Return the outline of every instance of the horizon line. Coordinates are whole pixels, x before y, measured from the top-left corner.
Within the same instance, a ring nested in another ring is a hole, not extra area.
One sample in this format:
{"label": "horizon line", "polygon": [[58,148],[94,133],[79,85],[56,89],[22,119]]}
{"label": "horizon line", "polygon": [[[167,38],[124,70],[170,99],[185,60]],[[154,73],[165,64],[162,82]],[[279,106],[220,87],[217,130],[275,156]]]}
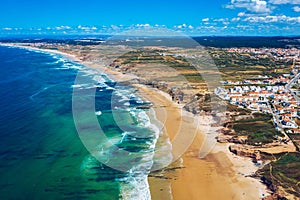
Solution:
{"label": "horizon line", "polygon": [[[192,38],[199,37],[255,37],[274,38],[281,38],[300,37],[300,33],[299,35],[187,35],[189,34],[183,35],[177,35],[173,36],[169,35],[153,36],[145,35],[126,35],[110,34],[102,33],[104,34],[99,33],[101,34],[53,34],[18,34],[4,35],[0,35],[0,39],[8,38],[25,37],[37,37],[35,38],[42,37],[97,37],[101,36],[110,37],[116,36],[129,37],[135,37],[154,38],[160,38],[158,37],[165,38],[173,38],[192,37]],[[46,38],[40,38],[43,39],[48,39]],[[90,38],[88,39],[92,39],[94,38]],[[26,39],[28,38],[23,38]]]}

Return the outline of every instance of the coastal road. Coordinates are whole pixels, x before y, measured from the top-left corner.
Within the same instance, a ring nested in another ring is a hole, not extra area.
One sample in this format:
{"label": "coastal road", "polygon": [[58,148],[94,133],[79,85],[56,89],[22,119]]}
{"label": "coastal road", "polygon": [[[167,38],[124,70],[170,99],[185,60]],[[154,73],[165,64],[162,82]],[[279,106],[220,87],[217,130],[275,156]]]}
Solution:
{"label": "coastal road", "polygon": [[275,126],[279,128],[281,131],[281,132],[285,132],[281,130],[283,130],[282,125],[280,122],[279,117],[277,114],[275,114],[269,102],[267,102],[267,106],[268,106],[270,111],[273,116],[273,121]]}
{"label": "coastal road", "polygon": [[299,103],[300,105],[300,98],[296,95],[294,93],[291,89],[291,87],[300,77],[300,73],[298,73],[285,87],[285,89],[291,93],[296,100],[298,105]]}

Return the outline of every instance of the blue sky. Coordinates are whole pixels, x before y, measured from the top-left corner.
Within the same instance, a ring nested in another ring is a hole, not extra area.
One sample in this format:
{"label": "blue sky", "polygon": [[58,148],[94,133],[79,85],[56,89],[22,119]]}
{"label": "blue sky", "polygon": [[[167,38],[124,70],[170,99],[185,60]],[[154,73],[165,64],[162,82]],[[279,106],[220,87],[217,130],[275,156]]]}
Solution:
{"label": "blue sky", "polygon": [[175,0],[171,1],[161,0],[144,1],[128,0],[103,1],[99,0],[21,0],[3,0],[0,4],[0,35],[27,34],[99,34],[106,33],[111,34],[137,28],[162,27],[167,28],[190,35],[300,35],[300,0],[187,0],[181,1]]}

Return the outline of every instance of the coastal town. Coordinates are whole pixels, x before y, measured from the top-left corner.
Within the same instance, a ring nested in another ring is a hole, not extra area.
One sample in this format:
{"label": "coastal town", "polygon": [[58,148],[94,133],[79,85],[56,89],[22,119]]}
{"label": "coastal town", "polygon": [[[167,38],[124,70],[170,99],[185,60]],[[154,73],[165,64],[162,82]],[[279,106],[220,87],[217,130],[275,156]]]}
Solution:
{"label": "coastal town", "polygon": [[298,114],[299,110],[297,106],[300,104],[299,97],[297,96],[297,92],[294,92],[291,87],[294,83],[295,84],[299,83],[300,71],[297,65],[293,71],[297,74],[286,74],[281,76],[277,78],[269,77],[259,77],[259,79],[246,80],[242,82],[236,82],[224,81],[223,84],[226,85],[233,85],[233,87],[227,89],[217,88],[216,93],[225,100],[229,100],[231,104],[243,107],[255,111],[259,111],[265,113],[269,113],[273,115],[274,123],[277,129],[281,131],[284,129],[292,129],[293,133],[299,133],[300,129],[295,121],[296,118],[299,118]]}
{"label": "coastal town", "polygon": [[[299,93],[297,90],[300,82],[300,66],[294,63],[299,63],[300,59],[299,49],[272,49],[238,48],[233,48],[228,51],[230,52],[249,53],[256,54],[257,58],[269,56],[272,56],[278,59],[286,61],[293,61],[293,65],[290,73],[278,75],[279,76],[259,76],[256,78],[246,79],[242,81],[231,81],[229,80],[220,82],[224,85],[224,88],[218,87],[215,91],[218,96],[225,100],[228,100],[233,105],[248,109],[254,112],[259,112],[271,114],[273,118],[273,123],[277,131],[284,133],[291,133],[296,134],[300,133],[299,122],[299,106],[300,102]],[[288,135],[287,137],[278,139],[285,141],[289,140]]]}

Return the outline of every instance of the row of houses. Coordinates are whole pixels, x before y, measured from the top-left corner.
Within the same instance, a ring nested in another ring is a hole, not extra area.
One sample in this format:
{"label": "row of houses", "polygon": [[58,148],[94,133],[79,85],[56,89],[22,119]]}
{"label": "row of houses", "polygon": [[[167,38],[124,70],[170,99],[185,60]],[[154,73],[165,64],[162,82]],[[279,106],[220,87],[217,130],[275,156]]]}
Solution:
{"label": "row of houses", "polygon": [[[298,107],[297,102],[294,96],[282,85],[268,85],[264,86],[250,85],[236,85],[228,89],[217,89],[216,92],[220,97],[226,100],[229,100],[231,104],[232,104],[255,111],[272,114],[274,123],[278,129],[282,130],[285,129],[289,129],[297,134],[299,127],[294,119],[299,118],[299,114],[300,110]],[[285,77],[283,76],[278,78],[274,78],[274,80],[286,81],[291,80],[289,76]]]}
{"label": "row of houses", "polygon": [[[294,75],[294,73],[290,74],[284,74],[276,78],[274,78],[270,76],[263,76],[262,78],[254,79],[247,79],[243,81],[221,81],[221,84],[226,85],[283,85],[287,84]],[[298,70],[294,72],[300,72],[299,68]]]}

